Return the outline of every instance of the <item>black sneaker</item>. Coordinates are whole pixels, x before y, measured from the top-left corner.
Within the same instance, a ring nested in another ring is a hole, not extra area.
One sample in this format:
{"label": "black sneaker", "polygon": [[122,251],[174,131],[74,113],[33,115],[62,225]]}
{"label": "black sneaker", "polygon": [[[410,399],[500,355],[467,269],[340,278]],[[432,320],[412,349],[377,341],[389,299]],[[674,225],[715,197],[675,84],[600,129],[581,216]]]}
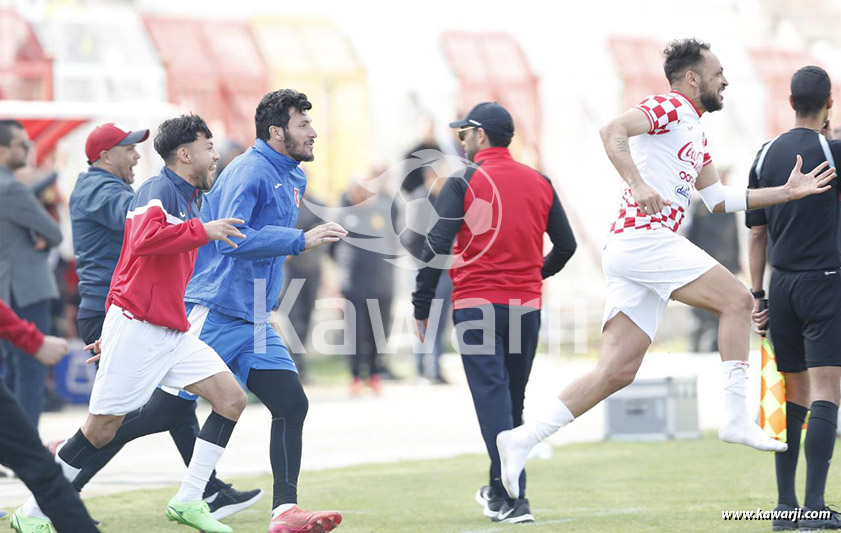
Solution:
{"label": "black sneaker", "polygon": [[499,514],[491,520],[495,522],[512,523],[521,523],[534,522],[534,519],[531,513],[528,500],[523,498],[524,499],[517,499],[510,505],[506,500]]}
{"label": "black sneaker", "polygon": [[219,491],[204,499],[208,504],[211,514],[214,519],[219,520],[245,509],[253,505],[260,500],[263,494],[262,489],[255,489],[247,491],[239,491],[233,488],[231,484],[225,484]]}
{"label": "black sneaker", "polygon": [[[815,518],[805,519],[801,518],[798,523],[800,531],[820,530],[841,529],[841,513],[827,506],[825,506],[823,510],[829,512],[829,518]],[[804,507],[803,509],[803,513],[809,512],[810,510]]]}
{"label": "black sneaker", "polygon": [[777,531],[794,530],[798,529],[797,508],[784,504],[780,504],[773,510],[776,512],[786,512],[790,518],[776,518],[772,519],[772,530]]}
{"label": "black sneaker", "polygon": [[497,517],[505,502],[505,499],[494,492],[490,486],[482,486],[477,492],[475,496],[476,502],[483,507],[483,515],[494,520]]}

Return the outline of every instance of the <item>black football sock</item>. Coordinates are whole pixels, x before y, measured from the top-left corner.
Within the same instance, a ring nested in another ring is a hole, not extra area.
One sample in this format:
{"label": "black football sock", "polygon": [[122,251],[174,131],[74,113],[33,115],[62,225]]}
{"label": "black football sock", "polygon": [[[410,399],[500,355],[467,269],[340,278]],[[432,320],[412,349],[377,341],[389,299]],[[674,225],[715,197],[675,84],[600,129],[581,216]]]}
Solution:
{"label": "black football sock", "polygon": [[301,462],[303,425],[308,409],[308,400],[305,394],[298,375],[294,372],[285,370],[257,370],[251,369],[246,385],[272,413],[270,449],[270,457],[274,480],[273,491],[273,509],[283,504],[297,504],[297,485]]}
{"label": "black football sock", "polygon": [[806,407],[790,402],[786,402],[786,437],[788,448],[785,452],[775,452],[775,465],[778,493],[778,504],[787,505],[793,507],[798,507],[795,486],[796,469],[799,456],[802,426],[808,411]]}
{"label": "black football sock", "polygon": [[824,494],[828,472],[835,444],[838,412],[838,406],[828,401],[816,401],[811,404],[810,415],[804,446],[807,465],[805,507],[811,510],[821,510],[825,507]]}
{"label": "black football sock", "polygon": [[89,458],[97,452],[97,448],[86,438],[80,428],[71,438],[67,440],[58,453],[59,458],[65,463],[78,470],[82,468]]}

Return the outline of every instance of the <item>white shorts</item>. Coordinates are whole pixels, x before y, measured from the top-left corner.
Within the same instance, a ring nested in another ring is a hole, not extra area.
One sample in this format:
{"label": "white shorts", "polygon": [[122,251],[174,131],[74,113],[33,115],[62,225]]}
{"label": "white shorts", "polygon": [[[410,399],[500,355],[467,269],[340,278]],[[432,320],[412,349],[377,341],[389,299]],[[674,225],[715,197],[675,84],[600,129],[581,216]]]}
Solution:
{"label": "white shorts", "polygon": [[636,231],[610,237],[603,251],[602,265],[607,287],[607,294],[602,327],[619,312],[624,313],[653,340],[663,313],[673,292],[697,279],[717,265],[717,261],[704,251],[683,237],[667,229]]}
{"label": "white shorts", "polygon": [[158,384],[180,389],[222,372],[231,372],[213,349],[193,335],[143,322],[132,317],[130,313],[112,304],[107,312],[102,331],[102,355],[94,383],[88,412],[97,415],[124,415],[141,407],[148,401]]}

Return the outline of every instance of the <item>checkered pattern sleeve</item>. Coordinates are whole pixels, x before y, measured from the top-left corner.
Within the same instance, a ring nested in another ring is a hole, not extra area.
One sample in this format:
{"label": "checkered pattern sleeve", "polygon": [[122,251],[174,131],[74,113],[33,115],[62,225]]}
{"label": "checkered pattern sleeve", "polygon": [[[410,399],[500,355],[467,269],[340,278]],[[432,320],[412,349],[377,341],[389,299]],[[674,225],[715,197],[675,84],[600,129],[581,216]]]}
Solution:
{"label": "checkered pattern sleeve", "polygon": [[656,95],[648,97],[637,105],[635,108],[641,110],[648,118],[650,127],[648,133],[651,135],[657,135],[669,132],[669,125],[678,121],[678,108],[684,105],[675,95]]}

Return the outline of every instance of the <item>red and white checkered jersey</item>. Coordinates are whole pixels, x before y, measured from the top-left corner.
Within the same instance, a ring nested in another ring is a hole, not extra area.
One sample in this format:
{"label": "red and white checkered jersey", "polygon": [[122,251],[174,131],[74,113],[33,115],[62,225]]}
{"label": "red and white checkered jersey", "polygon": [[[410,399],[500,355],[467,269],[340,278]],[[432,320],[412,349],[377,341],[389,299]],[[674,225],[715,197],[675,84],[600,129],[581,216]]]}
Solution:
{"label": "red and white checkered jersey", "polygon": [[650,127],[648,133],[630,138],[630,147],[632,158],[644,182],[672,204],[654,215],[647,215],[638,207],[628,187],[624,190],[619,213],[610,230],[611,234],[619,234],[635,230],[647,230],[664,228],[677,232],[689,203],[696,179],[703,167],[712,162],[706,147],[706,139],[700,123],[700,113],[689,99],[675,90],[667,94],[650,96],[634,107],[644,113],[648,119]]}

